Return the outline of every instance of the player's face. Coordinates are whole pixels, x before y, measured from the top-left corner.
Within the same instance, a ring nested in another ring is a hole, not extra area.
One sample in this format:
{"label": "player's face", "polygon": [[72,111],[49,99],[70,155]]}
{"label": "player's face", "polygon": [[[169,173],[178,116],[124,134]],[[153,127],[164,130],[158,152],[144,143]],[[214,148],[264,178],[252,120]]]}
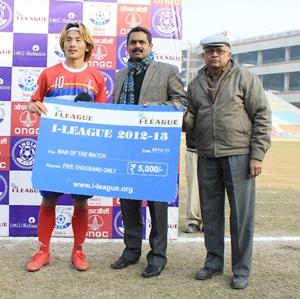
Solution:
{"label": "player's face", "polygon": [[142,32],[132,32],[130,35],[127,46],[127,51],[131,59],[135,62],[141,61],[147,57],[152,48],[152,44],[148,42],[147,36],[145,33],[141,31]]}
{"label": "player's face", "polygon": [[69,31],[64,42],[64,52],[67,61],[78,60],[83,62],[84,60],[85,54],[88,50],[85,42],[81,37],[79,32],[77,31]]}

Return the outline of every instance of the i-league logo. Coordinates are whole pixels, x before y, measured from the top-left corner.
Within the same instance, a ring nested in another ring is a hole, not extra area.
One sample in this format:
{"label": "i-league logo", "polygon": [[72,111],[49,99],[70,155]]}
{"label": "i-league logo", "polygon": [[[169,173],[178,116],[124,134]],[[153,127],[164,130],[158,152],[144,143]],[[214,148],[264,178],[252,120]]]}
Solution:
{"label": "i-league logo", "polygon": [[170,8],[164,8],[157,10],[153,16],[152,23],[153,27],[157,33],[163,36],[169,37],[176,33],[177,29],[177,25],[179,29],[180,28],[179,24],[180,20],[177,16],[175,10],[174,10]]}
{"label": "i-league logo", "polygon": [[110,10],[107,8],[105,8],[101,10],[96,12],[91,18],[90,16],[90,20],[94,25],[101,26],[105,25],[109,23],[111,19]]}
{"label": "i-league logo", "polygon": [[13,146],[12,153],[12,158],[16,165],[17,164],[20,168],[25,169],[32,169],[33,164],[35,156],[36,146],[36,140],[35,140],[31,138],[24,138],[20,140]]}
{"label": "i-league logo", "polygon": [[7,27],[10,23],[12,19],[12,11],[8,4],[3,1],[0,0],[0,29],[3,29]]}
{"label": "i-league logo", "polygon": [[37,80],[39,73],[40,72],[32,70],[28,70],[24,72],[24,75],[23,75],[19,78],[18,85],[23,91],[28,92],[33,92],[35,89]]}
{"label": "i-league logo", "polygon": [[0,203],[3,200],[6,195],[8,191],[8,184],[5,178],[1,175],[0,176]]}

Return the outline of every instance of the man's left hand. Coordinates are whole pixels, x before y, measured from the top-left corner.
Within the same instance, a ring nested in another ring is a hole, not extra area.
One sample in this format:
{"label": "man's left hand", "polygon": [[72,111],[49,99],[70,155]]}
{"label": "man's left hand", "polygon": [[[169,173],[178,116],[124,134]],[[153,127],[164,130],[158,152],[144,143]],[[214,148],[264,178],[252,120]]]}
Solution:
{"label": "man's left hand", "polygon": [[250,159],[250,175],[253,177],[255,177],[259,175],[260,173],[261,175],[262,169],[262,161],[261,161],[254,159]]}

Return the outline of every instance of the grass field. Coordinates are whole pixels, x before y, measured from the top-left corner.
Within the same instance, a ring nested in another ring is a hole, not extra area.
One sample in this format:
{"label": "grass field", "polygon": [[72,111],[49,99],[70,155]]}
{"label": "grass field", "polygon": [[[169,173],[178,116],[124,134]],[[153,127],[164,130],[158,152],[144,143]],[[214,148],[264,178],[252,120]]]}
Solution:
{"label": "grass field", "polygon": [[186,235],[181,231],[185,224],[184,217],[185,202],[184,155],[184,141],[181,156],[181,168],[179,222],[179,239],[175,241],[170,241],[168,247],[168,265],[160,277],[149,279],[143,279],[140,275],[146,265],[145,254],[149,248],[147,240],[143,244],[143,256],[138,264],[121,271],[110,270],[110,264],[120,253],[123,248],[122,241],[101,241],[89,240],[85,246],[85,250],[91,264],[90,270],[82,273],[73,269],[70,262],[70,254],[72,246],[71,240],[57,239],[52,246],[52,261],[50,265],[35,273],[27,273],[24,266],[37,245],[36,239],[0,239],[0,259],[1,263],[0,278],[0,299],[59,298],[156,298],[265,298],[300,298],[300,154],[300,142],[274,141],[264,163],[263,173],[257,180],[256,237],[298,237],[298,241],[285,241],[281,239],[276,241],[256,241],[254,245],[253,268],[250,284],[247,289],[238,291],[231,289],[229,285],[231,276],[230,253],[230,244],[226,241],[226,260],[224,274],[208,281],[196,281],[193,277],[195,272],[202,266],[205,256],[205,250],[201,233],[183,239]]}

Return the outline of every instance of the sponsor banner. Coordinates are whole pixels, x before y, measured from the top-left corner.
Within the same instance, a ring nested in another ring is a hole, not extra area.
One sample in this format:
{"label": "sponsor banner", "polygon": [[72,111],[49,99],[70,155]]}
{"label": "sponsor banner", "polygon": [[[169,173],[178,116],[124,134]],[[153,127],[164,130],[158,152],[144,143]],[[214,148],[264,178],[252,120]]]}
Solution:
{"label": "sponsor banner", "polygon": [[9,188],[9,172],[5,171],[0,171],[0,205],[8,204]]}
{"label": "sponsor banner", "polygon": [[152,7],[151,32],[153,32],[153,37],[163,38],[167,38],[182,39],[181,10],[180,6],[172,6],[174,5],[167,6],[163,6],[153,5]]}
{"label": "sponsor banner", "polygon": [[99,197],[95,196],[93,197],[88,199],[88,205],[92,207],[93,206],[111,206],[113,205],[113,201],[114,199],[110,197]]}
{"label": "sponsor banner", "polygon": [[36,146],[36,138],[32,137],[26,137],[22,138],[16,137],[11,137],[11,161],[10,159],[11,170],[32,170],[34,160],[35,156]]}
{"label": "sponsor banner", "polygon": [[0,205],[0,236],[8,236],[9,234],[9,206],[7,205]]}
{"label": "sponsor banner", "polygon": [[13,67],[12,70],[12,86],[15,86],[12,90],[12,101],[29,101],[36,87],[38,78],[41,72],[42,72],[42,68],[29,68],[17,67]]}
{"label": "sponsor banner", "polygon": [[134,4],[145,5],[149,5],[151,4],[151,0],[118,0],[116,1],[120,4]]}
{"label": "sponsor banner", "polygon": [[65,60],[65,56],[61,48],[60,47],[59,42],[60,34],[48,34],[47,53],[47,66],[52,66]]}
{"label": "sponsor banner", "polygon": [[110,37],[100,36],[94,36],[94,38],[95,46],[91,57],[87,64],[90,66],[95,67],[102,70],[102,69],[107,70],[114,70],[116,67],[116,59],[115,55],[116,47],[116,38],[111,36]]}
{"label": "sponsor banner", "polygon": [[119,70],[125,67],[127,67],[127,62],[129,58],[129,56],[126,49],[126,41],[127,43],[126,37],[118,37],[117,40],[117,69]]}
{"label": "sponsor banner", "polygon": [[41,0],[37,1],[33,0],[25,0],[27,1],[19,0],[15,0],[14,3],[17,8],[14,14],[14,31],[21,33],[48,33],[48,10],[45,10],[45,6],[49,7],[49,0]]}
{"label": "sponsor banner", "polygon": [[[13,44],[13,33],[4,32],[0,32],[0,40],[6,42],[1,42],[0,45],[0,65],[3,66],[8,66],[8,67],[12,66],[12,62]],[[1,20],[0,18],[0,22],[1,24]]]}
{"label": "sponsor banner", "polygon": [[110,206],[89,206],[88,211],[88,228],[87,237],[90,238],[111,238],[112,236],[112,207]]}
{"label": "sponsor banner", "polygon": [[155,56],[156,61],[166,62],[173,65],[177,66],[180,72],[181,66],[181,59],[182,61],[181,52],[180,46],[178,42],[179,41],[160,38],[153,38],[154,47],[153,49]]}
{"label": "sponsor banner", "polygon": [[53,236],[71,237],[73,236],[73,232],[71,223],[72,223],[73,210],[74,210],[73,206],[67,206],[57,205],[56,208],[56,224],[54,229]]}
{"label": "sponsor banner", "polygon": [[10,154],[9,156],[10,150],[10,137],[6,136],[0,136],[0,171],[8,171],[10,168]]}
{"label": "sponsor banner", "polygon": [[92,35],[97,36],[116,36],[116,31],[117,9],[117,4],[113,3],[103,2],[104,3],[96,2],[84,2],[83,18],[83,22],[91,31]]}
{"label": "sponsor banner", "polygon": [[106,70],[102,70],[102,75],[103,73],[106,84],[106,93],[109,104],[113,102],[113,93],[114,87],[115,71]]}
{"label": "sponsor banner", "polygon": [[[108,102],[112,104],[115,76],[116,72],[127,66],[128,56],[126,49],[126,34],[133,26],[144,26],[150,29],[153,37],[155,60],[170,63],[179,67],[180,55],[182,0],[37,0],[0,0],[0,210],[1,214],[8,222],[8,226],[0,224],[0,234],[10,235],[10,217],[14,212],[19,213],[28,205],[26,215],[30,218],[30,209],[36,210],[40,206],[41,197],[37,188],[32,187],[30,176],[34,161],[40,119],[34,114],[28,113],[26,105],[36,88],[38,77],[45,68],[64,61],[65,57],[59,45],[60,33],[67,23],[84,23],[93,35],[95,46],[88,65],[96,68],[104,75]],[[90,207],[120,207],[119,197],[126,194],[113,194],[108,191],[109,184],[101,185],[98,172],[93,174],[98,188],[106,188],[105,196],[98,194],[89,200]],[[116,142],[111,140],[108,146],[99,151],[96,143],[91,150],[82,145],[79,151],[95,154],[92,160],[99,164],[109,159],[111,155],[115,155]],[[145,152],[142,157],[133,153],[130,159],[136,162],[153,162],[151,155],[155,157],[169,155],[163,152],[167,147],[152,146],[152,154],[146,154],[150,140],[143,141]],[[31,219],[18,220],[11,228],[12,235],[30,235]],[[118,126],[130,131],[132,115],[125,116],[128,124],[120,121],[124,115],[110,115],[114,118],[115,124],[103,124],[103,128]],[[59,197],[58,204],[67,210],[74,205],[70,193],[78,193],[72,190]],[[111,230],[105,229],[95,230],[94,237],[113,237],[113,211],[111,208]],[[137,167],[143,174],[160,169],[157,164],[135,164],[131,170]],[[72,231],[60,224],[56,230],[56,235],[73,236]],[[120,148],[134,144],[136,140],[122,140]],[[117,165],[101,165],[105,171],[113,172]],[[140,172],[131,175],[137,185],[142,176]],[[176,200],[168,203],[170,207],[178,207],[178,194]],[[49,173],[40,173],[41,180],[48,180]],[[134,126],[134,130],[140,132],[144,125]],[[148,205],[143,194],[142,203],[143,209]],[[118,186],[129,187],[119,179]],[[101,215],[106,226],[108,215]],[[149,126],[147,133],[154,132],[154,127]],[[150,186],[157,184],[155,175]],[[107,159],[99,158],[105,152]],[[93,124],[86,122],[84,128]],[[69,157],[61,154],[61,159]],[[104,173],[108,177],[114,174]],[[85,162],[84,156],[79,159]],[[63,223],[62,215],[59,223]],[[103,119],[107,119],[106,112]]]}
{"label": "sponsor banner", "polygon": [[78,1],[77,2],[71,1],[70,2],[66,1],[55,0],[51,0],[50,2],[49,11],[49,33],[57,33],[59,34],[68,23],[82,23],[82,11],[83,3]]}
{"label": "sponsor banner", "polygon": [[12,68],[10,67],[0,67],[0,101],[10,101],[11,99],[11,93],[12,75]]}
{"label": "sponsor banner", "polygon": [[[8,136],[10,135],[11,119],[11,107],[10,102],[2,101],[0,101],[0,136]],[[10,152],[5,153],[8,155],[9,153]]]}
{"label": "sponsor banner", "polygon": [[[177,239],[178,237],[178,208],[176,207],[168,207],[168,239]],[[151,220],[150,211],[148,207],[147,206],[146,213],[146,217],[145,234],[145,238],[148,239],[151,231],[152,223],[151,225]]]}
{"label": "sponsor banner", "polygon": [[13,65],[23,67],[46,67],[47,63],[47,34],[31,34],[15,33],[14,38]]}
{"label": "sponsor banner", "polygon": [[[124,228],[122,216],[121,209],[120,207],[113,207],[113,211],[112,216],[113,214],[112,223],[113,221],[112,233],[112,237],[114,238],[118,238],[122,239],[124,236]],[[146,209],[145,207],[141,207],[141,212],[143,224],[143,229],[142,238],[145,238],[146,232],[146,225],[147,227],[146,220]]]}
{"label": "sponsor banner", "polygon": [[127,33],[134,27],[138,26],[142,26],[146,28],[150,28],[150,8],[152,8],[148,5],[131,5],[125,4],[123,5],[119,5],[118,8],[118,16],[117,35],[120,36],[127,36]]}
{"label": "sponsor banner", "polygon": [[28,112],[27,109],[27,103],[23,102],[12,102],[11,104],[12,114],[11,135],[12,136],[37,136],[38,134],[40,117],[37,114]]}
{"label": "sponsor banner", "polygon": [[[131,199],[144,199],[162,201],[175,201],[177,194],[177,179],[180,141],[181,137],[182,111],[177,110],[172,106],[150,106],[146,107],[134,105],[117,105],[90,103],[76,103],[65,100],[47,98],[45,103],[48,111],[41,119],[39,142],[32,176],[34,188],[77,194],[121,197]],[[23,146],[32,147],[33,144],[18,142]],[[40,173],[44,173],[48,180],[41,179]],[[154,185],[158,188],[148,188]],[[60,180],[63,176],[67,180]],[[97,143],[97,151],[94,150]]]}
{"label": "sponsor banner", "polygon": [[41,196],[38,189],[32,188],[31,177],[31,172],[27,171],[10,171],[9,198],[9,204],[14,205],[40,205],[41,201]]}
{"label": "sponsor banner", "polygon": [[14,0],[0,0],[0,7],[1,11],[0,18],[0,31],[7,32],[11,32],[13,29],[13,25],[14,5]]}
{"label": "sponsor banner", "polygon": [[179,220],[178,213],[178,208],[176,207],[169,207],[168,210],[168,239],[177,239],[178,237],[178,224]]}
{"label": "sponsor banner", "polygon": [[10,205],[9,212],[9,235],[12,236],[36,236],[37,234],[38,215],[39,211],[39,207],[37,206],[18,206]]}

